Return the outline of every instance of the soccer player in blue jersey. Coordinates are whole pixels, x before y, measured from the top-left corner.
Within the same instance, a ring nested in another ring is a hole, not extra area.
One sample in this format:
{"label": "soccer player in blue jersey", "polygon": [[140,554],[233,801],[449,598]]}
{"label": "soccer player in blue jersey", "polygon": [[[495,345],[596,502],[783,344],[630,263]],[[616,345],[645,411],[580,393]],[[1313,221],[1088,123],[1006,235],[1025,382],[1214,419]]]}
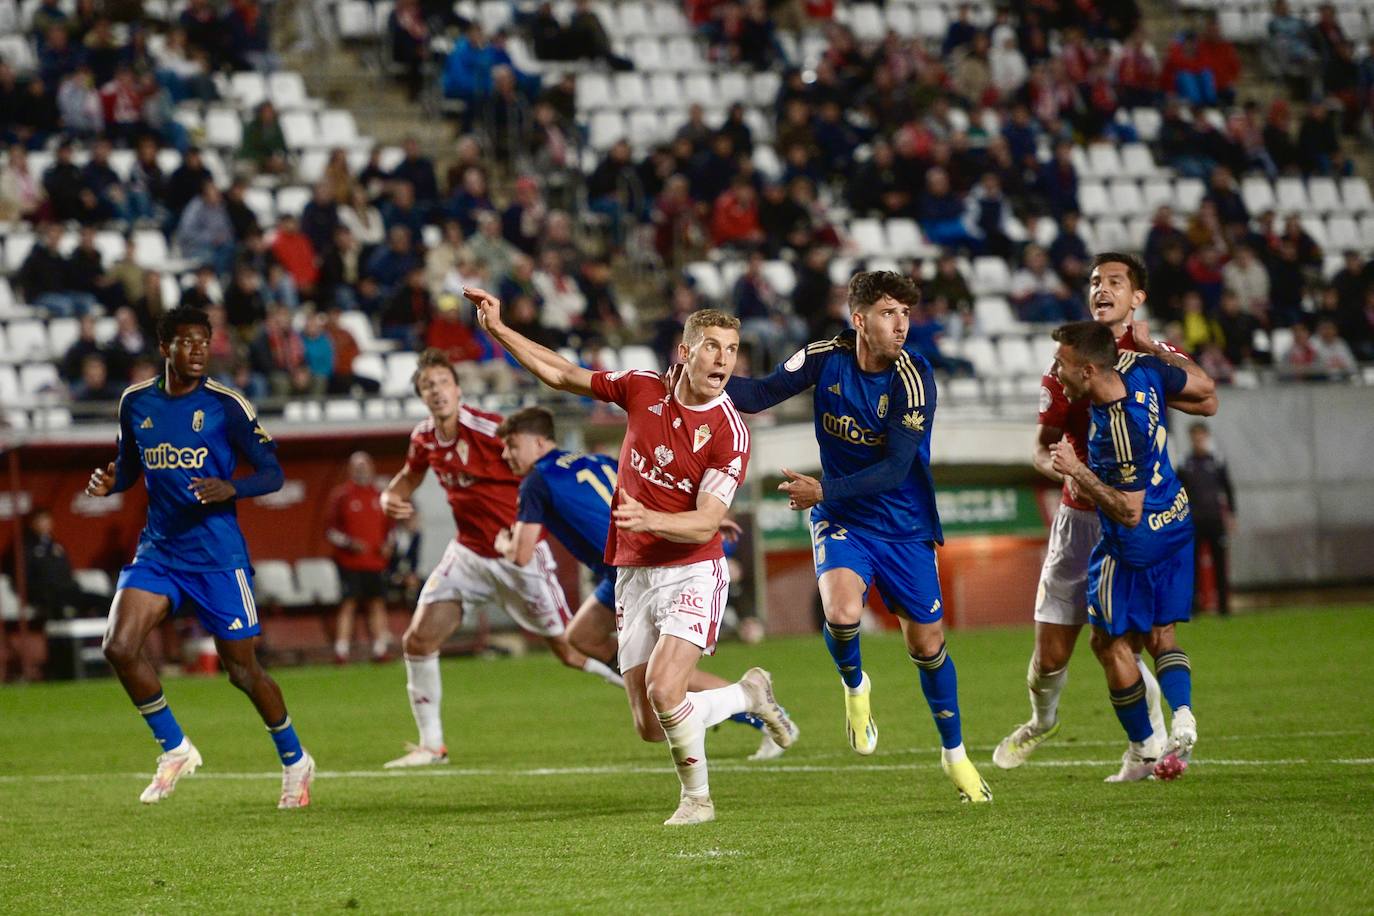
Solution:
{"label": "soccer player in blue jersey", "polygon": [[875,584],[889,609],[899,618],[910,655],[941,738],[943,768],[964,801],[989,802],[992,793],[963,748],[955,666],[945,647],[935,547],[943,542],[930,467],[930,435],[936,407],[936,387],[928,361],[906,345],[912,307],[919,303],[919,291],[912,280],[890,271],[859,272],[849,281],[848,300],[853,328],[831,340],[809,343],[763,379],[731,378],[726,390],[742,412],[758,412],[814,387],[815,432],[820,448],[823,477],[818,479],[783,469],[792,509],[810,509],[814,559],[825,617],[824,638],[843,682],[849,743],[857,753],[869,755],[877,748],[877,729],[870,711],[871,681],[861,665],[859,622],[870,586]]}
{"label": "soccer player in blue jersey", "polygon": [[[566,633],[574,648],[614,668],[617,650],[614,591],[616,571],[603,560],[610,523],[612,496],[617,484],[618,462],[607,455],[567,452],[556,447],[553,414],[541,407],[527,407],[506,417],[497,431],[505,446],[502,457],[521,480],[516,523],[512,531],[502,531],[495,546],[509,561],[521,566],[529,561],[545,528],[592,574],[597,583],[593,593],[581,604]],[[760,747],[750,759],[765,760],[781,756],[785,750],[770,738],[761,719],[741,712],[729,718],[764,732]],[[662,741],[666,739],[657,717],[638,715],[638,708],[631,704],[637,730],[645,741]],[[687,689],[699,691],[728,686],[730,682],[702,670],[691,673]],[[732,522],[722,523],[722,534],[738,533],[739,528]]]}
{"label": "soccer player in blue jersey", "polygon": [[[1175,624],[1190,619],[1193,596],[1193,522],[1187,495],[1172,468],[1166,446],[1167,434],[1162,415],[1168,398],[1181,397],[1215,410],[1215,386],[1207,376],[1182,369],[1177,355],[1154,356],[1118,351],[1111,328],[1088,320],[1057,328],[1056,374],[1070,400],[1085,397],[1091,402],[1086,466],[1069,443],[1052,445],[1055,470],[1075,481],[1079,491],[1096,506],[1101,519],[1101,539],[1091,554],[1088,583],[1089,620],[1093,627],[1092,647],[1105,671],[1113,706],[1130,740],[1121,770],[1107,781],[1132,781],[1148,777],[1173,778],[1183,773],[1197,739],[1197,725],[1191,706],[1191,672],[1187,654],[1176,643]],[[1131,634],[1140,634],[1154,658],[1159,686],[1173,712],[1167,742],[1151,728],[1143,683],[1131,645]]]}
{"label": "soccer player in blue jersey", "polygon": [[[213,639],[232,683],[248,695],[268,728],[284,769],[279,809],[307,807],[316,764],[299,742],[278,685],[261,667],[254,653],[260,628],[252,591],[252,567],[236,515],[236,501],[277,491],[284,481],[273,441],[258,422],[253,406],[238,392],[205,376],[211,331],[206,312],[184,306],[163,314],[156,329],[166,368],[161,376],[127,387],[119,402],[118,459],[93,472],[85,492],[98,498],[130,489],[142,474],[148,498],[147,519],[133,560],[120,574],[104,640],[105,655],[162,749],[155,777],[139,799],[149,805],[170,796],[180,778],[191,774],[203,763],[200,753],[182,731],[165,698],[156,670],[142,652],[147,636],[168,614],[190,605]],[[240,456],[255,469],[251,475],[234,478]]]}

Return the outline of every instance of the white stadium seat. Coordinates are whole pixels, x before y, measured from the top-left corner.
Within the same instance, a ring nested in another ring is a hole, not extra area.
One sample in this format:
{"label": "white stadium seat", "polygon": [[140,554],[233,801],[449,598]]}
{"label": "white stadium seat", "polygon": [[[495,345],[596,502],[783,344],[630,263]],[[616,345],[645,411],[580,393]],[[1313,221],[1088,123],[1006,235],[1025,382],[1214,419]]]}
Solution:
{"label": "white stadium seat", "polygon": [[31,360],[43,360],[56,355],[50,351],[46,329],[41,321],[34,319],[25,319],[9,322],[6,331],[7,344],[6,349],[11,358],[17,362],[25,362]]}
{"label": "white stadium seat", "polygon": [[388,354],[386,358],[386,374],[382,380],[382,393],[391,396],[405,396],[412,393],[411,378],[416,368],[419,356],[414,352],[405,351]]}
{"label": "white stadium seat", "polygon": [[1340,198],[1339,191],[1335,180],[1329,177],[1315,176],[1308,180],[1307,188],[1311,206],[1314,211],[1325,214],[1344,212],[1344,206]]}
{"label": "white stadium seat", "polygon": [[308,596],[303,594],[296,584],[290,564],[282,560],[255,560],[254,565],[254,593],[257,604],[279,604],[285,606],[299,606],[311,603]]}
{"label": "white stadium seat", "polygon": [[1310,211],[1310,203],[1305,187],[1301,178],[1291,177],[1280,177],[1275,184],[1275,192],[1277,207],[1282,213],[1292,213],[1305,214]]}
{"label": "white stadium seat", "polygon": [[1346,212],[1359,214],[1368,213],[1374,210],[1374,200],[1372,200],[1368,183],[1364,177],[1348,177],[1341,180],[1341,197]]}
{"label": "white stadium seat", "polygon": [[1263,176],[1251,175],[1242,179],[1240,190],[1243,202],[1251,215],[1256,216],[1264,212],[1275,208],[1275,198],[1270,180]]}

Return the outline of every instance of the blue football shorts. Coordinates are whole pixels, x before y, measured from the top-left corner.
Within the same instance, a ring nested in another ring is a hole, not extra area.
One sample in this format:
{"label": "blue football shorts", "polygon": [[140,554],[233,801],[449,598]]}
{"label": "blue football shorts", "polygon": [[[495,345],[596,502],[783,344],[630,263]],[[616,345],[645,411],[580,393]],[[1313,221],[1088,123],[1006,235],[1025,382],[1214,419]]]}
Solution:
{"label": "blue football shorts", "polygon": [[813,512],[811,528],[814,563],[817,577],[833,569],[849,569],[858,575],[865,585],[864,600],[874,584],[889,610],[918,623],[933,623],[942,619],[943,609],[934,541],[899,540],[891,541],[874,538],[817,517]]}
{"label": "blue football shorts", "polygon": [[252,568],[210,571],[193,571],[172,569],[152,560],[137,559],[132,563],[123,567],[117,581],[116,589],[133,588],[165,596],[171,601],[171,614],[176,615],[192,605],[198,621],[215,637],[227,640],[239,640],[259,635],[261,631],[253,595]]}
{"label": "blue football shorts", "polygon": [[613,569],[610,574],[598,581],[593,594],[596,600],[613,612],[616,606],[615,601],[615,585],[616,577]]}
{"label": "blue football shorts", "polygon": [[1108,553],[1102,541],[1092,551],[1087,582],[1089,622],[1112,636],[1120,636],[1128,632],[1149,633],[1152,628],[1190,620],[1194,595],[1194,548],[1191,542],[1185,544],[1172,555],[1148,567],[1129,567]]}

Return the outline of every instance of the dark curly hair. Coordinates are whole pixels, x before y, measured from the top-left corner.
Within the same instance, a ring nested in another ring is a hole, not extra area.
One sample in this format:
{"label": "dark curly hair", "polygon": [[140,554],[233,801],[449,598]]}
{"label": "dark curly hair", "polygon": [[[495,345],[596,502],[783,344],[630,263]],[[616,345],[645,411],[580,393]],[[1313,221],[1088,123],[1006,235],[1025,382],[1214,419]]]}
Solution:
{"label": "dark curly hair", "polygon": [[864,271],[855,274],[850,280],[848,288],[848,303],[851,313],[858,312],[871,306],[886,296],[913,308],[921,302],[920,290],[916,283],[908,277],[893,271]]}

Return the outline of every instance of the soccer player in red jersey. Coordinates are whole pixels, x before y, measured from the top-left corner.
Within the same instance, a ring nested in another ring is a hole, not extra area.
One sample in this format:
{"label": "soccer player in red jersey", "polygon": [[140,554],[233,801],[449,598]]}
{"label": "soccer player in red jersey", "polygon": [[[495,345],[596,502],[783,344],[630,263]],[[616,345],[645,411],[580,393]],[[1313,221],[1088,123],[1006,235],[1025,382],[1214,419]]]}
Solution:
{"label": "soccer player in red jersey", "polygon": [[737,713],[748,712],[761,718],[777,745],[791,746],[797,730],[774,698],[769,673],[753,667],[735,685],[688,693],[688,683],[702,654],[713,653],[729,583],[719,527],[748,468],[750,432],[724,390],[736,362],[739,320],[719,310],[701,310],[689,316],[678,352],[686,370],[669,392],[655,371],[592,372],[523,337],[502,323],[499,299],[482,289],[466,288],[463,294],[476,305],[481,325],[524,366],[549,387],[614,403],[626,410],[627,423],[605,557],[617,570],[615,594],[619,660],[636,722],[655,715],[666,735],[681,783],[680,805],[665,825],[686,825],[714,820],[704,745],[705,729]]}
{"label": "soccer player in red jersey", "polygon": [[405,519],[415,514],[411,496],[432,467],[445,493],[459,531],[421,590],[416,609],[402,640],[407,672],[407,689],[420,740],[402,756],[385,764],[389,768],[448,763],[440,715],[441,686],[439,648],[461,623],[465,607],[499,606],[525,630],[543,638],[564,665],[597,675],[618,686],[623,680],[604,663],[587,657],[570,645],[565,632],[571,613],[556,575],[556,563],[546,542],[540,542],[530,563],[519,567],[500,556],[495,547],[497,535],[515,523],[519,481],[501,457],[504,443],[496,434],[502,417],[471,408],[461,401],[462,394],[454,367],[440,350],[428,349],[420,355],[412,384],[432,414],[413,430],[405,465],[381,494],[382,507],[391,519]]}
{"label": "soccer player in red jersey", "polygon": [[[1067,680],[1067,666],[1082,627],[1088,623],[1087,579],[1090,554],[1100,538],[1100,524],[1094,504],[1077,491],[1075,483],[1054,468],[1052,449],[1062,438],[1072,445],[1080,461],[1086,463],[1090,405],[1088,399],[1069,400],[1052,364],[1043,375],[1033,464],[1040,473],[1063,486],[1062,501],[1054,521],[1038,587],[1035,609],[1035,646],[1026,677],[1033,717],[1012,731],[995,749],[992,760],[1004,770],[1020,766],[1039,745],[1059,732],[1058,702]],[[1135,310],[1146,301],[1146,270],[1134,255],[1103,251],[1092,260],[1087,303],[1093,319],[1112,328],[1119,351],[1133,351],[1160,357],[1192,374],[1206,375],[1201,368],[1166,344],[1152,340],[1147,323],[1134,320]],[[1137,663],[1146,687],[1152,724],[1161,737],[1165,729],[1158,682],[1138,655],[1142,646],[1136,646]],[[1206,401],[1194,402],[1177,396],[1169,400],[1168,407],[1191,415],[1215,411]]]}

